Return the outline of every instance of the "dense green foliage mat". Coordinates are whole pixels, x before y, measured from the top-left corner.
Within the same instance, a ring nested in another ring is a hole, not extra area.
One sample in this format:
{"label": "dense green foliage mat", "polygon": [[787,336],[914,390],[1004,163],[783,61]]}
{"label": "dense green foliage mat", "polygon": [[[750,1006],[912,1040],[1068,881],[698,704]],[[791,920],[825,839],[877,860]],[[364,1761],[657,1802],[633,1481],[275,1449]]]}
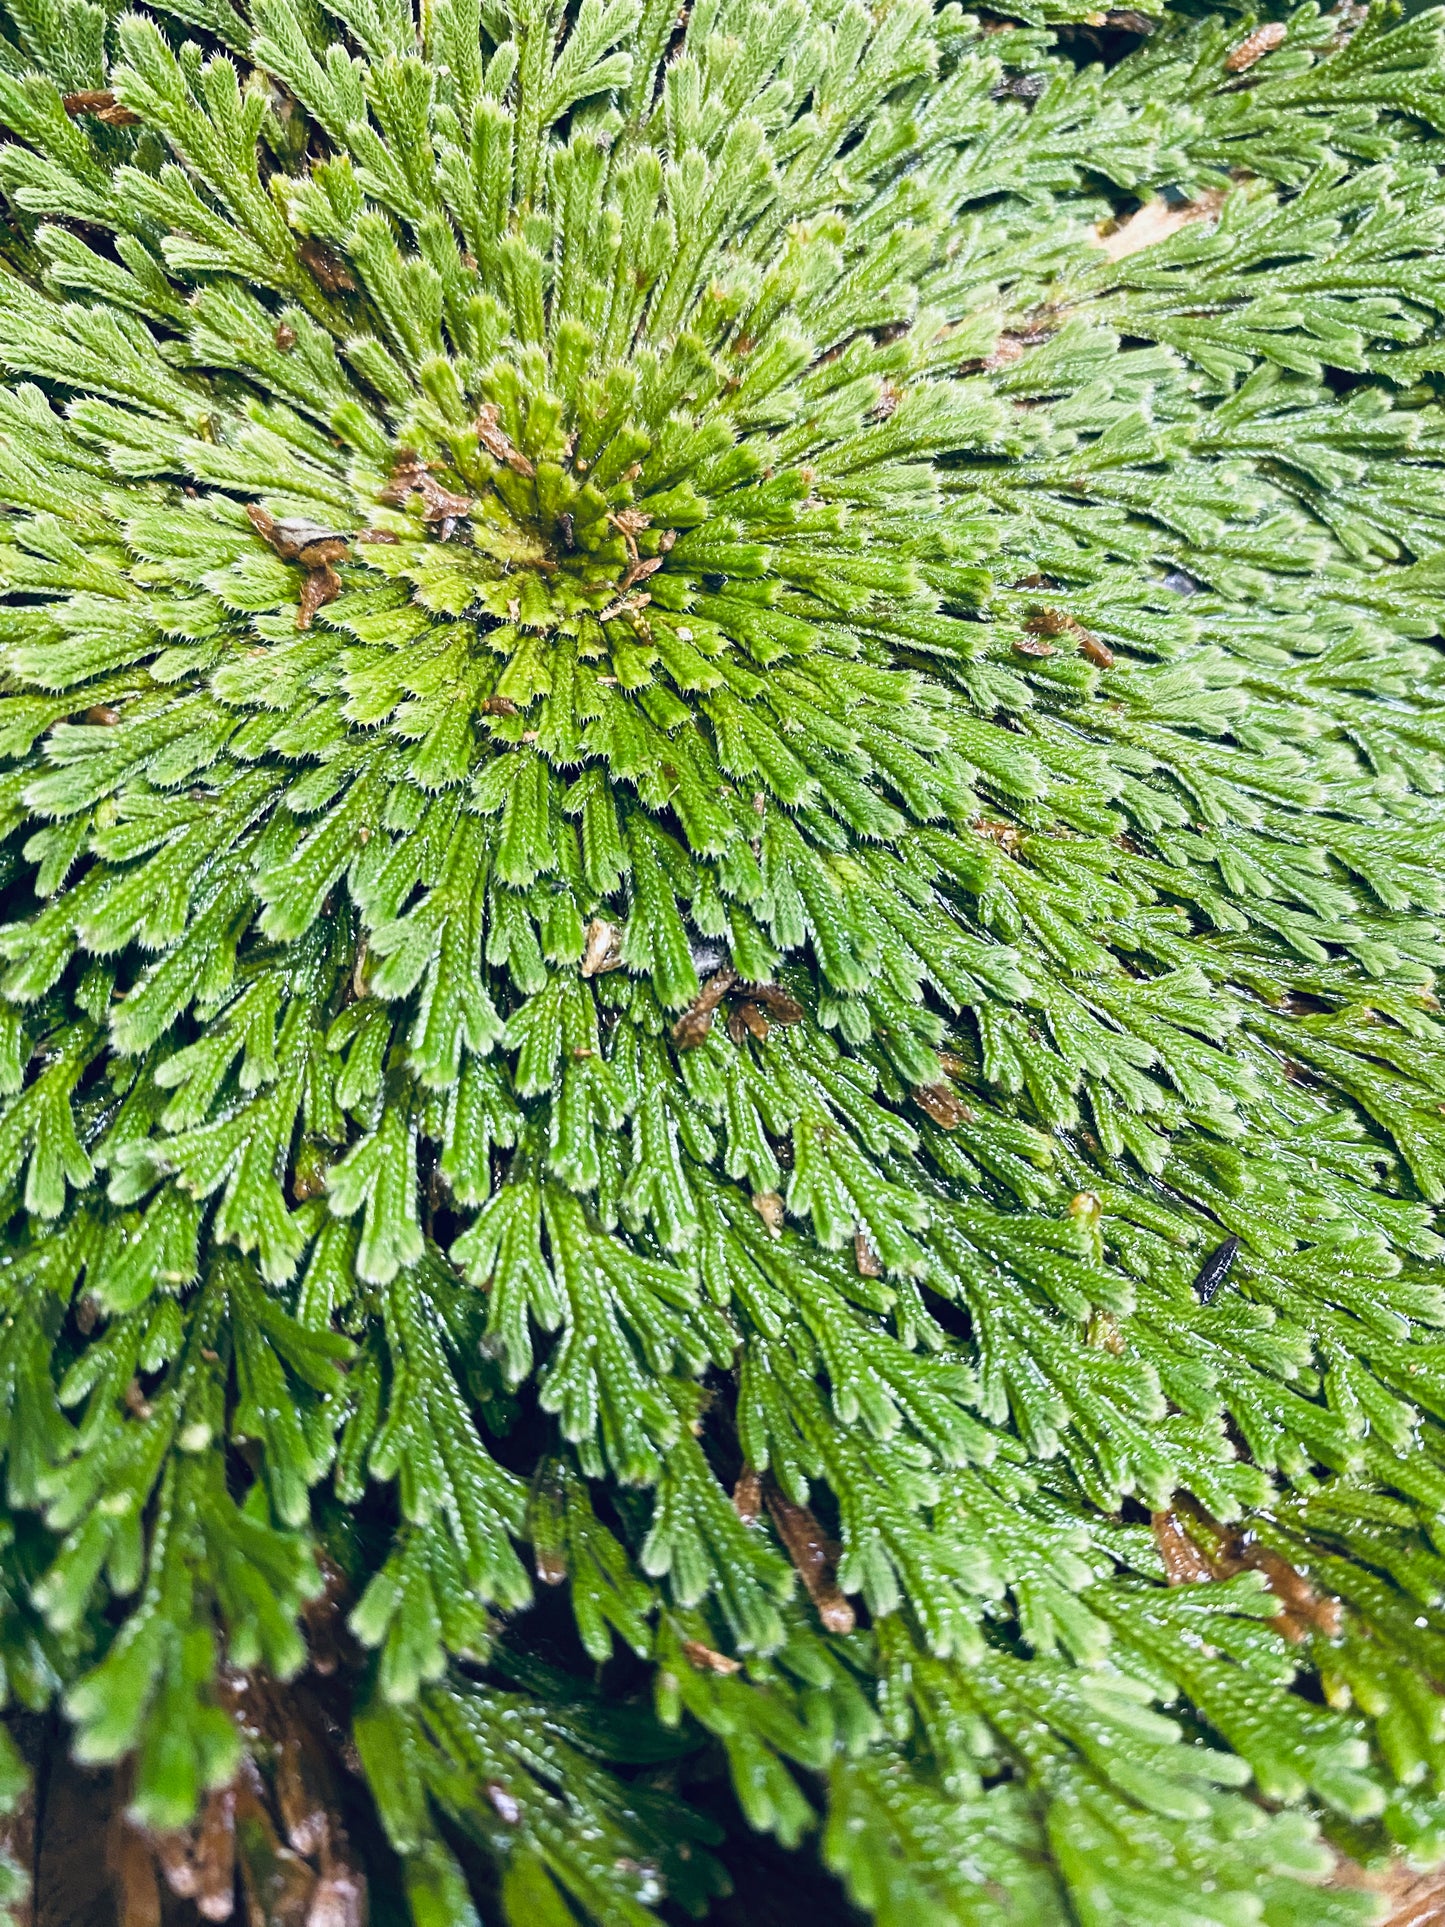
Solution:
{"label": "dense green foliage mat", "polygon": [[[634,1926],[708,1913],[757,1829],[797,1853],[797,1919],[853,1905],[881,1927],[1347,1927],[1372,1903],[1329,1879],[1335,1860],[1445,1854],[1445,1034],[1433,988],[1445,909],[1443,14],[1305,6],[1286,20],[1094,15],[1048,0],[1013,22],[902,0],[422,0],[180,0],[5,0],[0,48],[0,503],[0,1198],[0,1421],[6,1473],[0,1647],[13,1708],[62,1706],[80,1760],[117,1763],[171,1885],[225,1918],[236,1842],[252,1922],[374,1923]],[[146,1919],[147,1835],[131,1829],[125,1906]]]}

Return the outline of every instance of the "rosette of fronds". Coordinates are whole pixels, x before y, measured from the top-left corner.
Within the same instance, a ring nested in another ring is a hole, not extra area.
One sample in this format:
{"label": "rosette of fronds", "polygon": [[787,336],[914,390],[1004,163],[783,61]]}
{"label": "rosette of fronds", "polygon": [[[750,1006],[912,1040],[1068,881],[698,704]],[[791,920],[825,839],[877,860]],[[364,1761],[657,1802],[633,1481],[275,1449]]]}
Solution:
{"label": "rosette of fronds", "polygon": [[798,1853],[799,1909],[827,1908],[824,1867],[877,1923],[1137,1927],[1358,1922],[1373,1905],[1333,1864],[1445,1851],[1445,1307],[1435,1210],[1445,1193],[1445,1040],[1432,987],[1445,908],[1445,536],[1441,15],[1305,7],[1286,20],[1100,17],[1045,3],[1015,24],[906,0],[431,0],[179,0],[148,15],[77,0],[8,0],[1,45],[0,782],[6,923],[0,933],[1,1382],[7,1513],[0,1634],[13,1704],[62,1707],[80,1761],[124,1763],[113,1858],[130,1921],[155,1919],[161,1875],[208,1918],[359,1923],[367,1884],[398,1921],[640,1924],[707,1909],[773,1836]]}

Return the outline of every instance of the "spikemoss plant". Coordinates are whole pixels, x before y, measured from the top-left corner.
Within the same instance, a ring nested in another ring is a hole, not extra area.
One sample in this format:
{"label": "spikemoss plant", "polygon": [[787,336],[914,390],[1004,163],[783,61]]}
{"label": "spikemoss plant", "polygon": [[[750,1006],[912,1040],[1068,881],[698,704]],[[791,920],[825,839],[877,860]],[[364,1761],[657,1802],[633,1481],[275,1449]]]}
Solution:
{"label": "spikemoss plant", "polygon": [[127,1919],[148,1919],[157,1865],[205,1914],[331,1927],[374,1921],[628,1927],[710,1911],[759,1830],[797,1852],[801,1920],[825,1865],[878,1927],[1347,1927],[1371,1902],[1328,1881],[1334,1857],[1445,1853],[1445,1308],[1435,1211],[1445,1193],[1445,1037],[1432,988],[1444,906],[1442,15],[1304,7],[1284,21],[1089,14],[1046,0],[1014,22],[901,0],[398,0],[4,1],[0,336],[3,1327],[0,1331],[7,1516],[0,1637],[13,1705],[61,1704],[80,1760],[128,1763]]}

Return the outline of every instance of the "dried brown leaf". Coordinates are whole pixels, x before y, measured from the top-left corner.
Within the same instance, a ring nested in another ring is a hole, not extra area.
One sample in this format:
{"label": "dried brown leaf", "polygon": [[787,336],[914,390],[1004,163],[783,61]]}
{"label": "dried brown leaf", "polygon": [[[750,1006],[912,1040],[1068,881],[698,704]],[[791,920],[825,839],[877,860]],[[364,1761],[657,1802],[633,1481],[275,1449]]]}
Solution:
{"label": "dried brown leaf", "polygon": [[742,991],[750,1001],[762,1007],[772,1021],[784,1026],[792,1026],[801,1022],[805,1014],[802,1005],[778,985],[771,983],[748,983],[741,986]]}
{"label": "dried brown leaf", "polygon": [[650,558],[637,559],[631,562],[618,584],[619,592],[624,593],[632,588],[637,582],[647,579],[661,569],[664,559],[661,554]]}
{"label": "dried brown leaf", "polygon": [[1108,669],[1114,666],[1115,659],[1112,651],[1098,638],[1086,630],[1081,630],[1078,637],[1079,651],[1086,659],[1101,669]]}
{"label": "dried brown leaf", "polygon": [[741,1662],[715,1650],[698,1641],[687,1640],[682,1643],[682,1649],[689,1662],[699,1671],[708,1671],[720,1675],[730,1675],[741,1671]]}
{"label": "dried brown leaf", "polygon": [[346,263],[336,251],[315,237],[306,237],[298,249],[299,259],[327,295],[356,292],[357,284]]}
{"label": "dried brown leaf", "polygon": [[1124,221],[1105,232],[1098,228],[1093,229],[1094,242],[1111,261],[1118,261],[1165,240],[1184,226],[1196,221],[1216,219],[1223,199],[1222,190],[1209,190],[1195,200],[1176,204],[1156,195]]}
{"label": "dried brown leaf", "polygon": [[621,950],[623,931],[619,926],[602,919],[594,919],[588,926],[580,973],[585,979],[615,970],[622,966]]}
{"label": "dried brown leaf", "polygon": [[690,1049],[701,1045],[711,1031],[714,1015],[727,992],[737,982],[737,972],[730,966],[725,966],[708,979],[702,986],[696,999],[673,1025],[671,1035],[679,1049]]}
{"label": "dried brown leaf", "polygon": [[766,1041],[770,1028],[767,1015],[761,1006],[748,999],[735,1006],[729,1015],[728,1032],[731,1041],[740,1047],[745,1037],[750,1034],[760,1042]]}
{"label": "dried brown leaf", "polygon": [[774,1238],[781,1237],[784,1219],[784,1201],[776,1190],[753,1194],[751,1201],[752,1207]]}
{"label": "dried brown leaf", "polygon": [[1174,1512],[1162,1511],[1150,1515],[1154,1538],[1165,1568],[1166,1578],[1170,1586],[1209,1581],[1215,1577],[1213,1568],[1203,1552],[1186,1532]]}
{"label": "dried brown leaf", "polygon": [[929,1085],[916,1087],[913,1092],[915,1102],[943,1129],[952,1130],[967,1119],[965,1106],[948,1084],[940,1082]]}
{"label": "dried brown leaf", "polygon": [[394,464],[389,482],[381,492],[381,500],[397,507],[413,492],[421,496],[423,520],[428,523],[443,523],[465,516],[472,506],[472,497],[445,488],[438,482],[427,464],[410,451],[402,451]]}
{"label": "dried brown leaf", "polygon": [[1273,21],[1261,24],[1236,45],[1227,56],[1224,63],[1226,71],[1232,74],[1239,74],[1249,69],[1260,59],[1283,43],[1287,35],[1287,28],[1284,22]]}
{"label": "dried brown leaf", "polygon": [[342,588],[340,577],[329,565],[309,570],[303,582],[296,623],[297,630],[308,630],[311,624],[317,610],[338,598]]}
{"label": "dried brown leaf", "polygon": [[501,426],[501,411],[496,404],[487,403],[479,411],[474,425],[479,444],[496,460],[528,479],[535,477],[535,466],[512,443]]}
{"label": "dried brown leaf", "polygon": [[140,116],[118,102],[114,93],[108,90],[83,90],[62,96],[62,105],[66,114],[72,118],[92,116],[109,126],[126,127],[140,124]]}

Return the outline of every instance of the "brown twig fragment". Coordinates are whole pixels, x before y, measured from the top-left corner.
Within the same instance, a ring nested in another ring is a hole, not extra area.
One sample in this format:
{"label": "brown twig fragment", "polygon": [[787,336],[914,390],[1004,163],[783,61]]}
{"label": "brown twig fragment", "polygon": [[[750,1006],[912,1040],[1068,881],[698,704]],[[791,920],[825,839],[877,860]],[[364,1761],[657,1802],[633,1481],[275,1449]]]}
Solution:
{"label": "brown twig fragment", "polygon": [[162,1899],[152,1847],[146,1837],[127,1820],[122,1809],[118,1806],[106,1831],[105,1855],[119,1927],[162,1927]]}
{"label": "brown twig fragment", "polygon": [[835,1564],[838,1549],[826,1536],[810,1509],[796,1504],[786,1496],[770,1476],[764,1482],[764,1497],[776,1530],[826,1630],[837,1633],[853,1632],[856,1622],[855,1611],[836,1583]]}
{"label": "brown twig fragment", "polygon": [[[1153,1515],[1154,1535],[1171,1585],[1209,1580],[1223,1581],[1247,1570],[1259,1571],[1281,1606],[1275,1626],[1291,1643],[1302,1643],[1314,1632],[1331,1639],[1340,1634],[1343,1610],[1339,1599],[1319,1591],[1310,1579],[1279,1552],[1260,1542],[1253,1529],[1223,1526],[1194,1501],[1178,1499],[1174,1510]],[[1179,1513],[1185,1512],[1197,1528],[1191,1533],[1180,1520]]]}
{"label": "brown twig fragment", "polygon": [[1167,1582],[1170,1586],[1211,1581],[1215,1576],[1212,1566],[1201,1550],[1183,1529],[1173,1511],[1162,1511],[1150,1515],[1154,1538],[1165,1568]]}
{"label": "brown twig fragment", "polygon": [[735,1484],[732,1496],[732,1503],[735,1511],[744,1524],[753,1525],[760,1516],[763,1508],[762,1481],[761,1476],[752,1466],[744,1465]]}

